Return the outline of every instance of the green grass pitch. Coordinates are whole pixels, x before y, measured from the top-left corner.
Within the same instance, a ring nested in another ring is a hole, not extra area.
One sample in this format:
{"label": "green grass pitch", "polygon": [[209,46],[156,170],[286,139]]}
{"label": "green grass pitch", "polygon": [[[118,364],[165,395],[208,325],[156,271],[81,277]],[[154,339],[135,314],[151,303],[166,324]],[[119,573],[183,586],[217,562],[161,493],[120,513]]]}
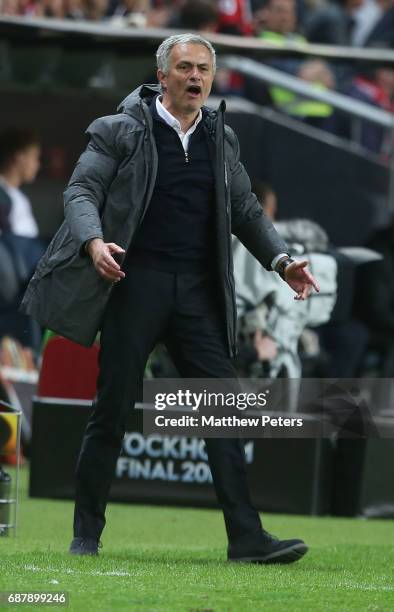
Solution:
{"label": "green grass pitch", "polygon": [[[0,537],[0,591],[43,592],[66,591],[69,595],[69,609],[77,611],[112,610],[216,612],[221,611],[341,611],[394,611],[394,522],[273,515],[264,515],[263,520],[265,528],[281,537],[302,537],[310,546],[310,551],[301,562],[286,566],[266,566],[231,564],[226,561],[226,542],[222,517],[220,511],[134,505],[110,504],[107,511],[107,526],[102,535],[103,547],[98,558],[90,557],[74,558],[67,553],[72,534],[71,530],[73,507],[71,502],[30,499],[27,495],[28,466],[24,466],[22,470],[18,536],[14,538]],[[1,609],[29,609],[44,610],[44,606],[18,605]]]}

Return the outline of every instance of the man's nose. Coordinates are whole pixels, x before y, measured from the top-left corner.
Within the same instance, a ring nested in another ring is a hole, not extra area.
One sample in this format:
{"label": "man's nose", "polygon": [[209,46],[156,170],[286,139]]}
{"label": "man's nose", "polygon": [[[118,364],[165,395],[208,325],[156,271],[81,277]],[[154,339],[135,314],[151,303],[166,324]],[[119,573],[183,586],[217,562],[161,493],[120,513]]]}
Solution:
{"label": "man's nose", "polygon": [[197,66],[194,66],[192,70],[191,77],[192,79],[196,79],[200,80],[200,73]]}

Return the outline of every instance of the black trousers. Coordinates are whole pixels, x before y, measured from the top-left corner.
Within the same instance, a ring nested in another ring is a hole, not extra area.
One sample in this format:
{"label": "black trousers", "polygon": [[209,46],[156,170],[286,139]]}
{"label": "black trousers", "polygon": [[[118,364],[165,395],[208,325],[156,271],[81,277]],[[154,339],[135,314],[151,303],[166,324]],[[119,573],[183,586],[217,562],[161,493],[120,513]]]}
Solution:
{"label": "black trousers", "polygon": [[[124,434],[128,412],[141,397],[143,376],[148,356],[159,340],[164,342],[181,376],[189,378],[236,378],[236,372],[226,350],[224,324],[219,314],[214,283],[206,273],[169,273],[129,264],[125,278],[114,287],[106,311],[102,328],[97,393],[86,429],[76,470],[76,498],[74,518],[74,536],[99,538],[105,525],[105,510]],[[205,442],[216,493],[223,512],[229,541],[261,531],[260,518],[250,499],[246,475],[243,443],[238,439],[207,438]]]}

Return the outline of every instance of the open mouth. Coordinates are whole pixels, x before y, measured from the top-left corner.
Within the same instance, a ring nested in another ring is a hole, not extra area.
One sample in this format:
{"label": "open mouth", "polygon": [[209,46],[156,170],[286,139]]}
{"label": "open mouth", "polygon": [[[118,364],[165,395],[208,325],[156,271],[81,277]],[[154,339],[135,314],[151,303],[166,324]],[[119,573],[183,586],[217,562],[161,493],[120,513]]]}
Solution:
{"label": "open mouth", "polygon": [[201,91],[201,87],[197,85],[192,85],[187,88],[187,92],[194,97],[196,97],[200,95]]}

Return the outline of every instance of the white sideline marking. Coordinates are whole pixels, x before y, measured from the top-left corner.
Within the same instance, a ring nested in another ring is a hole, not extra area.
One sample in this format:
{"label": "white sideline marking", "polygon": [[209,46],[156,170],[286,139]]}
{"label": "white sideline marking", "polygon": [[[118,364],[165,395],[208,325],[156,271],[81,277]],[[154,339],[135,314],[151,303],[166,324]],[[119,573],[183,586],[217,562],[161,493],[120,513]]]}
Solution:
{"label": "white sideline marking", "polygon": [[381,585],[368,585],[356,583],[348,582],[343,582],[345,583],[341,583],[334,585],[341,588],[351,588],[363,590],[384,591],[394,591],[394,586]]}
{"label": "white sideline marking", "polygon": [[[43,567],[39,567],[32,565],[24,565],[23,569],[27,571],[36,572],[48,572],[59,573],[76,574],[98,576],[106,576],[129,577],[135,576],[138,572],[131,573],[126,571],[101,571],[97,570],[91,571],[82,571],[69,568],[59,569],[60,568]],[[394,591],[394,586],[382,585],[372,585],[348,582],[336,583],[334,587],[347,589],[351,588],[369,591]]]}
{"label": "white sideline marking", "polygon": [[82,571],[76,570],[69,568],[62,569],[49,567],[43,568],[32,565],[26,565],[22,568],[27,571],[38,572],[52,572],[57,573],[80,574],[84,575],[107,576],[126,576],[130,577],[134,575],[130,572],[122,571],[98,571],[100,570],[92,571]]}

